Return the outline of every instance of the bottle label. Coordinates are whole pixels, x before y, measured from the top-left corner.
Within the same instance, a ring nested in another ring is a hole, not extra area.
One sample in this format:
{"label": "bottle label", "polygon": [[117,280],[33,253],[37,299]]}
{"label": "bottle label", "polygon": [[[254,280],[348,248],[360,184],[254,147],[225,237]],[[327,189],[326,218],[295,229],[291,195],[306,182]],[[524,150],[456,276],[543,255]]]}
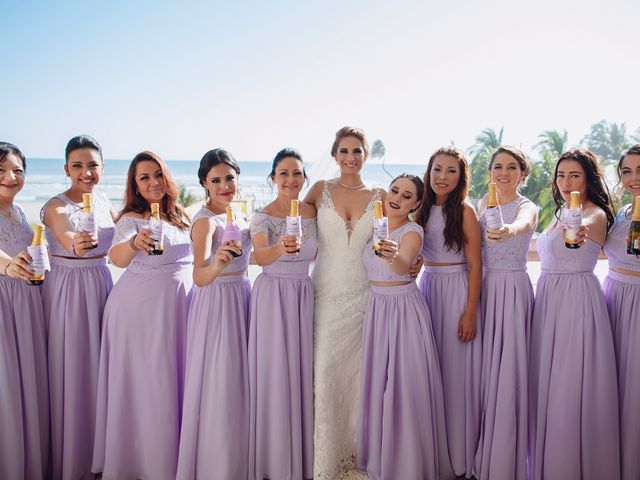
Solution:
{"label": "bottle label", "polygon": [[633,249],[636,250],[640,250],[640,236],[639,236],[637,237],[636,237],[633,243]]}
{"label": "bottle label", "polygon": [[151,233],[151,236],[155,242],[154,248],[157,250],[163,249],[164,225],[162,221],[154,217],[150,217],[149,220],[148,227]]}
{"label": "bottle label", "polygon": [[289,236],[302,237],[301,226],[301,216],[294,217],[288,216],[286,219],[286,235]]}
{"label": "bottle label", "polygon": [[27,249],[28,254],[32,257],[32,261],[30,265],[30,269],[33,270],[36,277],[44,275],[45,271],[49,271],[51,270],[49,258],[46,246],[28,246]]}
{"label": "bottle label", "polygon": [[577,230],[581,227],[582,223],[582,209],[578,208],[579,209],[567,209],[564,211],[563,224],[566,230],[566,239],[570,241],[574,241],[577,237]]}
{"label": "bottle label", "polygon": [[488,229],[498,229],[503,227],[503,220],[500,207],[489,208],[485,209],[484,214],[486,225]]}
{"label": "bottle label", "polygon": [[79,220],[78,224],[77,231],[84,232],[93,233],[96,237],[98,233],[97,230],[98,230],[95,222],[95,218],[93,213],[87,213],[81,212],[79,215]]}
{"label": "bottle label", "polygon": [[373,236],[374,250],[378,246],[379,242],[388,238],[389,234],[388,225],[388,218],[384,217],[380,219],[374,219],[373,226]]}

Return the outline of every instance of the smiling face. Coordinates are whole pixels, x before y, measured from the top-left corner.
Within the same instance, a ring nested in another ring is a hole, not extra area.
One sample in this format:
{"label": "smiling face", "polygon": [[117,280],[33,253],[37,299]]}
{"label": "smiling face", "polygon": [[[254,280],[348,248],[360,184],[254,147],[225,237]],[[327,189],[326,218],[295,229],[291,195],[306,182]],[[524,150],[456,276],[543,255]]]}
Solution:
{"label": "smiling face", "polygon": [[149,204],[154,203],[158,203],[163,199],[167,192],[166,182],[159,164],[151,160],[143,160],[137,164],[135,174],[136,189],[141,197],[145,199]]}
{"label": "smiling face", "polygon": [[366,159],[364,146],[358,138],[351,136],[346,136],[340,140],[334,157],[339,167],[342,174],[352,174],[360,172]]}
{"label": "smiling face", "polygon": [[499,153],[495,157],[491,166],[490,173],[491,182],[496,183],[498,190],[506,194],[514,194],[524,179],[524,174],[517,160],[512,156],[506,153]]}
{"label": "smiling face", "polygon": [[104,165],[99,152],[88,148],[83,148],[70,151],[64,170],[71,180],[71,188],[79,191],[83,193],[90,193],[99,182],[104,169]]}
{"label": "smiling face", "polygon": [[23,188],[25,179],[25,174],[23,165],[21,159],[9,152],[0,163],[0,198],[8,203],[12,204],[15,195]]}
{"label": "smiling face", "polygon": [[285,157],[278,162],[275,169],[275,173],[272,177],[272,180],[277,187],[278,195],[293,199],[297,199],[305,181],[303,165],[301,161],[293,157]]}
{"label": "smiling face", "polygon": [[391,185],[388,193],[385,198],[385,208],[388,217],[406,217],[412,211],[418,208],[421,199],[418,197],[416,185],[412,181],[407,178],[397,178]]}
{"label": "smiling face", "polygon": [[443,199],[456,189],[460,180],[461,175],[460,162],[456,157],[449,155],[439,155],[434,158],[429,177],[430,185],[436,195],[437,198]]}
{"label": "smiling face", "polygon": [[568,203],[570,200],[570,194],[572,191],[576,191],[580,192],[581,203],[585,202],[587,195],[587,180],[585,171],[579,161],[570,159],[561,160],[557,167],[557,171],[555,181],[562,198]]}
{"label": "smiling face", "polygon": [[622,163],[620,171],[621,181],[625,190],[635,197],[640,196],[640,155],[634,154],[627,154]]}
{"label": "smiling face", "polygon": [[219,163],[210,169],[206,177],[204,185],[208,192],[209,196],[209,205],[216,210],[224,211],[231,203],[234,198],[237,191],[238,174],[232,167],[225,163]]}

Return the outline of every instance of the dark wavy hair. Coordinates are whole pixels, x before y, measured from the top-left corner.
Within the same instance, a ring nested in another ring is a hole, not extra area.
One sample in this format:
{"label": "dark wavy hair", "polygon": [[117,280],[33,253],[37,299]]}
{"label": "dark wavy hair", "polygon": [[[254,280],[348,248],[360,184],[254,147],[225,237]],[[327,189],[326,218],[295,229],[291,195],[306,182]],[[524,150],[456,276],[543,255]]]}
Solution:
{"label": "dark wavy hair", "polygon": [[503,145],[498,147],[492,155],[488,167],[489,172],[493,165],[495,159],[499,154],[503,153],[508,155],[515,159],[519,165],[523,175],[521,186],[526,186],[527,179],[531,172],[531,165],[529,160],[525,153],[519,149],[512,146]]}
{"label": "dark wavy hair", "polygon": [[640,144],[636,144],[636,145],[631,146],[627,151],[623,153],[617,165],[616,171],[617,171],[618,178],[621,179],[622,177],[622,165],[625,159],[628,155],[636,155],[640,156]]}
{"label": "dark wavy hair", "polygon": [[444,237],[446,247],[459,253],[463,248],[467,240],[463,230],[464,203],[467,196],[470,183],[470,171],[468,161],[462,152],[454,146],[446,146],[438,149],[431,155],[423,178],[424,186],[423,200],[417,214],[416,222],[424,228],[428,225],[431,206],[435,204],[436,195],[431,186],[430,178],[434,161],[439,156],[451,156],[458,160],[460,171],[460,177],[457,187],[448,195],[443,207],[443,212],[445,220]]}
{"label": "dark wavy hair", "polygon": [[120,219],[125,213],[132,212],[143,214],[150,211],[150,205],[141,195],[137,194],[136,173],[137,165],[144,161],[151,161],[156,163],[159,167],[162,173],[165,183],[167,191],[160,203],[160,210],[167,218],[171,224],[182,230],[189,228],[190,222],[183,208],[178,201],[179,193],[178,187],[173,179],[167,166],[163,160],[157,155],[149,151],[145,151],[136,155],[130,164],[127,175],[127,182],[123,209],[119,214],[116,221]]}
{"label": "dark wavy hair", "polygon": [[556,206],[555,215],[559,220],[559,212],[565,202],[557,185],[556,180],[560,163],[565,160],[573,160],[578,162],[585,172],[586,178],[587,194],[587,198],[605,212],[607,219],[607,232],[611,229],[615,220],[615,215],[610,193],[608,188],[604,179],[604,173],[595,155],[587,149],[573,149],[562,154],[558,159],[555,166],[551,183],[552,195]]}
{"label": "dark wavy hair", "polygon": [[209,196],[209,192],[206,187],[206,178],[212,168],[221,164],[225,164],[231,167],[239,176],[241,170],[238,163],[231,153],[224,149],[220,148],[216,148],[209,151],[203,156],[200,162],[198,172],[199,183],[205,190],[205,195],[208,200]]}
{"label": "dark wavy hair", "polygon": [[302,171],[306,183],[310,182],[305,169],[302,155],[295,149],[286,147],[278,151],[272,162],[272,167],[270,172],[267,178],[272,181],[278,164],[285,158],[293,158],[299,161],[302,165]]}
{"label": "dark wavy hair", "polygon": [[0,142],[0,164],[3,163],[8,155],[12,154],[19,158],[22,164],[23,169],[26,174],[26,159],[24,155],[19,148],[12,144],[7,142]]}
{"label": "dark wavy hair", "polygon": [[[416,196],[422,203],[422,199],[424,196],[424,191],[425,189],[423,180],[418,176],[408,173],[401,173],[392,180],[389,189],[399,179],[407,179],[411,181],[414,185],[416,189]],[[421,207],[419,206],[415,209],[417,210]],[[413,209],[410,213],[414,213]]]}

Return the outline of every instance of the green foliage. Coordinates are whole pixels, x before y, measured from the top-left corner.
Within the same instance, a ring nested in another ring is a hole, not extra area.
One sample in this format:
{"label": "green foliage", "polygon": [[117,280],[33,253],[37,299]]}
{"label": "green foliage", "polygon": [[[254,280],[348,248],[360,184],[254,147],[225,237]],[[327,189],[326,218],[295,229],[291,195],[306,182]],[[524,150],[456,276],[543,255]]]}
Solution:
{"label": "green foliage", "polygon": [[534,148],[544,154],[544,153],[548,152],[558,157],[567,150],[568,134],[567,129],[564,129],[562,134],[555,130],[547,130],[538,136],[538,142]]}
{"label": "green foliage", "polygon": [[636,131],[634,135],[631,136],[631,140],[636,143],[640,143],[640,126]]}
{"label": "green foliage", "polygon": [[201,198],[189,192],[184,184],[179,184],[179,201],[181,205],[185,208],[189,207],[189,206],[194,204],[201,200]]}
{"label": "green foliage", "polygon": [[592,125],[589,133],[583,138],[581,143],[599,157],[603,166],[607,166],[616,163],[619,159],[624,151],[630,147],[629,139],[626,132],[626,123],[619,124],[611,123],[606,120],[602,120]]}
{"label": "green foliage", "polygon": [[376,139],[373,143],[371,149],[370,157],[374,159],[377,158],[381,159],[385,157],[386,153],[386,148],[384,144],[381,139]]}
{"label": "green foliage", "polygon": [[504,128],[497,132],[490,128],[486,128],[476,137],[475,142],[469,149],[471,157],[470,163],[471,185],[469,191],[469,197],[475,203],[481,198],[487,190],[487,185],[489,181],[488,166],[492,154],[502,143]]}
{"label": "green foliage", "polygon": [[542,159],[531,161],[531,173],[528,178],[527,185],[521,189],[521,193],[533,202],[540,207],[538,226],[537,231],[541,232],[552,219],[555,212],[555,206],[550,188],[555,161],[557,157],[555,152],[547,151],[542,153]]}

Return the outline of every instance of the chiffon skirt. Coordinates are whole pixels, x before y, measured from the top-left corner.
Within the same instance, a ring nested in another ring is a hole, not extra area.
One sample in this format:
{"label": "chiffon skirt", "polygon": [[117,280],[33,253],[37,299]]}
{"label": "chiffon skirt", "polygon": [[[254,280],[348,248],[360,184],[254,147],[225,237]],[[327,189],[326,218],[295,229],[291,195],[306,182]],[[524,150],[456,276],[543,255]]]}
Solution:
{"label": "chiffon skirt", "polygon": [[189,266],[172,270],[147,272],[126,271],[115,286],[106,304],[99,373],[96,432],[93,462],[93,472],[103,472],[103,479],[137,479],[172,480],[176,476],[184,378],[186,324],[192,280],[192,270]]}
{"label": "chiffon skirt", "polygon": [[105,258],[74,260],[52,257],[52,270],[48,273],[43,286],[44,311],[48,330],[48,356],[52,438],[52,479],[75,480],[94,477],[91,473],[96,414],[96,407],[102,319],[105,304],[113,283]]}
{"label": "chiffon skirt", "polygon": [[371,287],[364,324],[362,376],[358,429],[358,470],[368,474],[369,480],[430,479],[451,478],[453,474],[449,458],[444,413],[445,409],[441,375],[429,312],[422,296],[414,282],[403,286]]}
{"label": "chiffon skirt", "polygon": [[247,330],[250,287],[247,278],[243,276],[217,277],[213,283],[201,288],[195,287],[189,315],[187,343],[187,366],[184,407],[177,478],[183,480],[231,480],[247,478],[249,438],[249,388],[247,354]]}
{"label": "chiffon skirt", "polygon": [[615,357],[611,328],[603,294],[597,278],[593,273],[543,273],[539,279],[533,316],[530,361],[530,436],[531,480],[559,479],[568,480],[616,480],[620,477],[619,421]]}
{"label": "chiffon skirt", "polygon": [[617,272],[610,271],[604,282],[604,292],[612,326],[618,372],[621,446],[622,480],[636,480],[640,475],[640,277],[621,274]]}
{"label": "chiffon skirt", "polygon": [[45,478],[49,462],[49,408],[45,328],[40,287],[27,285],[24,281],[6,277],[0,277],[0,479],[40,479]]}

